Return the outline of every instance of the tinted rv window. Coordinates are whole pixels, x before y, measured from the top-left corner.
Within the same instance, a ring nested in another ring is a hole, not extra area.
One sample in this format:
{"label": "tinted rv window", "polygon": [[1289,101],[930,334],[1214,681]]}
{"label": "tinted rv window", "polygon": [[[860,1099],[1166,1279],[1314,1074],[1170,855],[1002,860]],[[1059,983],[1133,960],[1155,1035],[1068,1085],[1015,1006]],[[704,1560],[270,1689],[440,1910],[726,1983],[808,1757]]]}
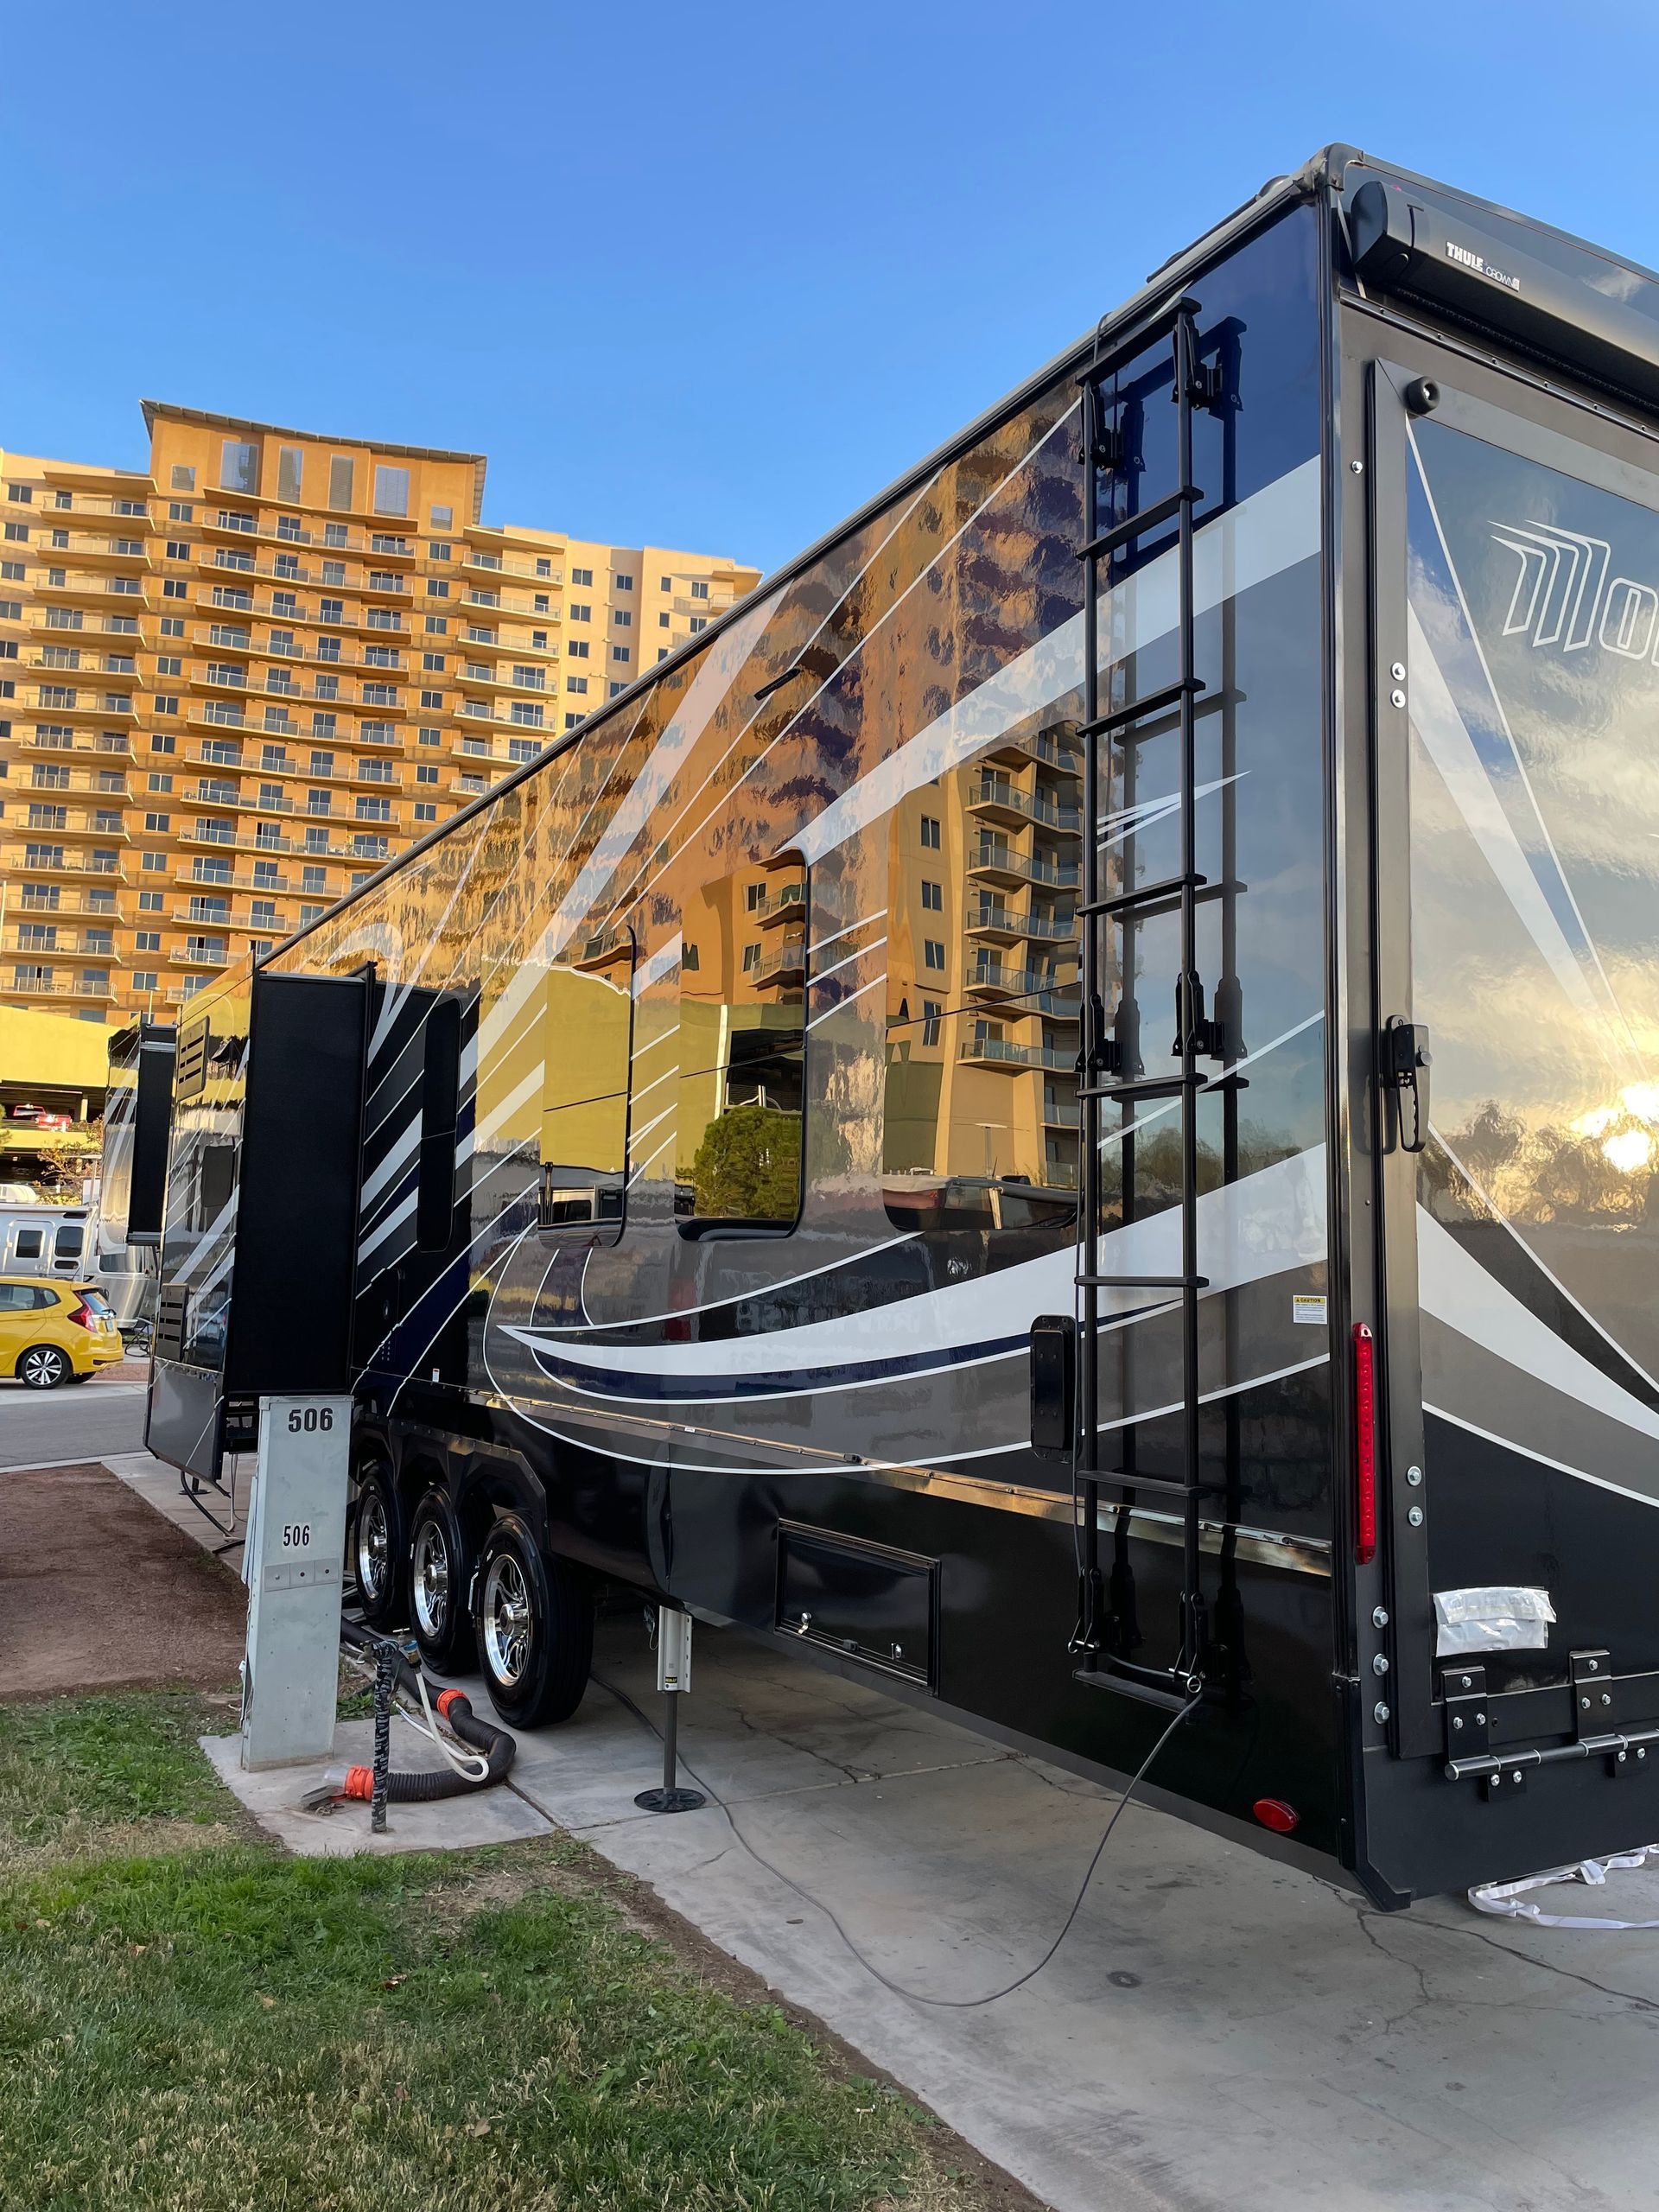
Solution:
{"label": "tinted rv window", "polygon": [[1075,910],[1079,866],[1082,751],[1069,726],[1033,721],[1013,728],[995,751],[906,798],[893,815],[887,919],[887,1015],[882,1159],[885,1199],[892,1219],[907,1229],[1024,1230],[1071,1220],[1077,1191],[1078,1002]]}
{"label": "tinted rv window", "polygon": [[416,1237],[417,1248],[424,1251],[446,1251],[451,1241],[454,1225],[456,1127],[459,1115],[461,1039],[461,1003],[452,996],[437,999],[427,1014],[423,1033],[421,1134],[416,1197]]}
{"label": "tinted rv window", "polygon": [[59,1228],[54,1242],[54,1256],[60,1260],[76,1257],[81,1254],[85,1242],[84,1230],[79,1225],[67,1224]]}
{"label": "tinted rv window", "polygon": [[[633,937],[627,928],[606,927],[577,938],[548,972],[543,1027],[540,1221],[543,1228],[621,1224],[628,1141],[628,1081],[632,1030]],[[661,1112],[672,1106],[671,1087],[665,1087],[656,1100]]]}
{"label": "tinted rv window", "polygon": [[44,1232],[37,1228],[18,1230],[16,1243],[16,1255],[18,1260],[37,1259],[42,1256],[44,1250]]}
{"label": "tinted rv window", "polygon": [[806,950],[806,881],[804,869],[755,867],[707,887],[687,902],[683,919],[675,1210],[683,1232],[697,1236],[727,1226],[787,1231],[799,1215]]}

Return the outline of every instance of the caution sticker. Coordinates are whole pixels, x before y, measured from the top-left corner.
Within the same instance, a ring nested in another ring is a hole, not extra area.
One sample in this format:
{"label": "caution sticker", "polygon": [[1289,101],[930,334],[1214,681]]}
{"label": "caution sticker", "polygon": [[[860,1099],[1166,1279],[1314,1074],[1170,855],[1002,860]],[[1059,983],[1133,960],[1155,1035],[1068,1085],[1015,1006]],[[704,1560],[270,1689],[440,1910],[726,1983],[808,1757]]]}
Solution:
{"label": "caution sticker", "polygon": [[1293,1320],[1294,1324],[1324,1326],[1327,1320],[1327,1300],[1325,1295],[1307,1294],[1293,1294]]}

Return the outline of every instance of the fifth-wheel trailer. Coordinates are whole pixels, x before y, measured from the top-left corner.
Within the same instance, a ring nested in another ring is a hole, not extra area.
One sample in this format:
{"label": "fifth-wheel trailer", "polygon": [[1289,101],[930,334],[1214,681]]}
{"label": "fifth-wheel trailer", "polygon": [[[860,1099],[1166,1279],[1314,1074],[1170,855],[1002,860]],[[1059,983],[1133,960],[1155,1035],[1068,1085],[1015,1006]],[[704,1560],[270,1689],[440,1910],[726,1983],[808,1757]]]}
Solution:
{"label": "fifth-wheel trailer", "polygon": [[[1254,1845],[1351,1878],[1382,1904],[1627,1845],[1659,1820],[1659,279],[1541,226],[1335,146],[1232,214],[1080,342],[849,521],[247,973],[200,995],[181,1020],[149,1442],[201,1479],[246,1440],[257,1389],[352,1384],[358,1592],[372,1621],[410,1620],[435,1659],[478,1658],[502,1713],[531,1726],[568,1714],[584,1687],[595,1591],[620,1585],[743,1629],[1089,1773],[1132,1771],[1180,1711],[1147,1786],[1154,1801]],[[509,645],[524,614],[506,583],[479,620]]]}

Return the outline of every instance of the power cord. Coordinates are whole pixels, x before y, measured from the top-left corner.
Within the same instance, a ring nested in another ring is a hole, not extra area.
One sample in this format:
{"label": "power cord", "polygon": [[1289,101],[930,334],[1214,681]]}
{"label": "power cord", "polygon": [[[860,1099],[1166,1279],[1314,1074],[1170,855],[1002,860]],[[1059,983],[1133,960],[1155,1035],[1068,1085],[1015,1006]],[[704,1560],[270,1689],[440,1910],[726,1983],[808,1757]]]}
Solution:
{"label": "power cord", "polygon": [[[1074,1923],[1119,1818],[1158,1757],[1182,1724],[1198,1707],[1195,1699],[1182,1706],[1158,1738],[1115,1806],[1061,1928],[1037,1962],[999,1989],[971,1998],[944,1998],[921,1993],[890,1977],[858,1944],[832,1908],[770,1859],[744,1835],[724,1798],[682,1756],[679,1764],[721,1812],[734,1839],[752,1859],[828,1919],[849,1950],[877,1981],[896,1996],[937,2009],[976,2009],[1001,2000],[1035,1978],[1056,1955]],[[660,1741],[662,1730],[626,1691],[596,1674],[592,1677]]]}

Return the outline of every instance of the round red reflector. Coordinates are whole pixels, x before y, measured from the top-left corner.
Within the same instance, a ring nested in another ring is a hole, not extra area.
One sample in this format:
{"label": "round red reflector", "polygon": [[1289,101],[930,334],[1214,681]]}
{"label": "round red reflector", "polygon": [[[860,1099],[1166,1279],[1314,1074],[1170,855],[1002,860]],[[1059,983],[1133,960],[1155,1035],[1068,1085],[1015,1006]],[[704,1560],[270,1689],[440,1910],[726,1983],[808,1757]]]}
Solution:
{"label": "round red reflector", "polygon": [[1299,1816],[1294,1808],[1283,1801],[1269,1798],[1262,1798],[1255,1802],[1252,1808],[1254,1816],[1262,1826],[1277,1834],[1288,1834],[1299,1826]]}

